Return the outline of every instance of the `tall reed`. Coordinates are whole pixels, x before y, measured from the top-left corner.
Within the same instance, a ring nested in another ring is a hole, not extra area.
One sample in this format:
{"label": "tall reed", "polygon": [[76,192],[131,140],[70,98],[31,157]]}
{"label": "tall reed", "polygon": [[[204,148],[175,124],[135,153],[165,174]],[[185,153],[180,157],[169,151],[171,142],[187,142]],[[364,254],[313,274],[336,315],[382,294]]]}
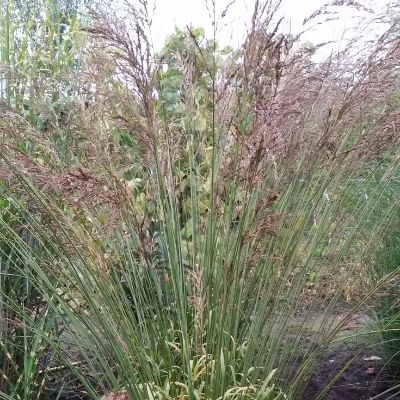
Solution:
{"label": "tall reed", "polygon": [[[14,266],[45,300],[40,310],[48,309],[62,335],[39,335],[85,389],[88,398],[125,399],[299,399],[319,361],[355,312],[363,312],[376,291],[390,279],[389,274],[371,287],[335,327],[330,318],[342,298],[341,290],[353,275],[356,261],[373,251],[372,244],[389,215],[372,220],[379,198],[390,189],[390,179],[397,162],[399,138],[397,108],[389,105],[396,101],[398,45],[387,31],[353,76],[344,75],[334,57],[320,66],[313,66],[306,49],[292,47],[291,39],[279,34],[279,21],[274,22],[275,2],[256,3],[248,39],[240,49],[220,58],[215,36],[206,43],[201,30],[187,29],[181,46],[155,60],[149,35],[151,17],[147,2],[125,3],[130,19],[120,19],[114,14],[92,9],[93,24],[85,30],[92,37],[86,57],[98,64],[83,64],[88,71],[94,67],[99,77],[83,73],[82,100],[73,105],[76,130],[106,144],[101,151],[89,138],[84,151],[67,166],[53,155],[56,144],[50,140],[39,151],[42,162],[7,145],[2,148],[2,175],[9,183],[2,192],[26,213],[21,226],[35,238],[35,249],[22,238],[18,229],[1,218],[0,238],[7,241],[22,261]],[[332,276],[331,296],[322,301],[321,292],[309,293],[306,287],[311,274]],[[367,202],[360,198],[355,182],[376,182]],[[332,377],[314,398],[323,398],[336,377]],[[31,313],[18,308],[18,315],[32,319]],[[377,181],[374,171],[385,168]],[[311,330],[315,333],[310,341],[304,340]],[[315,327],[314,314],[323,322]]]}

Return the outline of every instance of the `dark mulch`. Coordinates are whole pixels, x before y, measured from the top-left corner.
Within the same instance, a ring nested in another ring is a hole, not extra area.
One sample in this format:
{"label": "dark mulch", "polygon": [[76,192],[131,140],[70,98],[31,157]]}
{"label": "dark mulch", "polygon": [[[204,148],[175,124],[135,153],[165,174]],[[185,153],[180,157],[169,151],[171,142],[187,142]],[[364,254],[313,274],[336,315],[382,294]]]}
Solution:
{"label": "dark mulch", "polygon": [[[345,345],[329,354],[325,361],[321,362],[311,379],[302,400],[314,400],[332,378],[356,355],[355,359],[335,383],[324,398],[327,400],[367,400],[385,392],[396,384],[396,379],[385,369],[383,360],[364,360],[374,355],[371,351],[366,349],[356,350],[351,346]],[[400,394],[396,394],[400,389],[398,389],[382,395],[378,399],[387,400],[400,400]]]}

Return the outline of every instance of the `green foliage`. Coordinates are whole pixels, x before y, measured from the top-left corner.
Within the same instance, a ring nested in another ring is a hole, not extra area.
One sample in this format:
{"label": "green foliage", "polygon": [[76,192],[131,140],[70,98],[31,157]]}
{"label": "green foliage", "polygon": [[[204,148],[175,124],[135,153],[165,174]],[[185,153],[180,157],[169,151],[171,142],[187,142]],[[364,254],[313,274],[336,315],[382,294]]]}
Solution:
{"label": "green foliage", "polygon": [[79,25],[77,17],[80,0],[64,2],[43,0],[28,2],[21,2],[16,0],[2,2],[3,29],[0,33],[3,40],[1,51],[3,63],[10,69],[2,78],[3,90],[3,98],[18,108],[29,111],[33,105],[33,99],[39,87],[44,81],[49,80],[47,95],[52,99],[53,103],[58,100],[60,89],[66,93],[71,90],[63,80],[63,76],[73,68],[77,66],[77,60],[80,43]]}
{"label": "green foliage", "polygon": [[398,217],[396,218],[397,213],[392,213],[393,217],[389,223],[379,246],[371,272],[374,279],[379,280],[389,276],[388,281],[382,294],[380,295],[374,316],[382,336],[382,345],[384,349],[387,362],[393,373],[398,374],[400,370],[400,315],[399,292],[400,254],[400,221]]}
{"label": "green foliage", "polygon": [[0,365],[0,392],[9,395],[14,399],[26,400],[38,397],[43,392],[47,373],[43,365],[49,362],[54,356],[50,354],[48,342],[57,325],[54,313],[48,307],[41,292],[35,285],[35,275],[29,268],[29,264],[26,263],[26,254],[19,252],[17,243],[24,242],[30,247],[29,253],[39,252],[35,238],[28,229],[23,228],[25,225],[23,208],[7,197],[2,197],[0,205],[0,219],[3,232],[0,241]]}
{"label": "green foliage", "polygon": [[[52,113],[60,116],[63,112],[61,99],[71,95],[75,89],[66,76],[77,67],[83,38],[78,17],[78,9],[84,3],[80,1],[41,0],[35,1],[8,0],[0,2],[0,98],[29,119],[44,135],[49,127],[48,115]],[[37,277],[26,261],[28,254],[35,252],[40,253],[40,244],[27,225],[27,215],[36,213],[28,206],[29,200],[24,198],[23,205],[6,195],[8,184],[0,179],[0,217],[2,228],[0,245],[0,398],[27,399],[41,398],[45,396],[48,367],[55,355],[55,349],[49,350],[49,341],[54,333],[60,334],[54,312],[49,308],[41,290],[36,285]],[[39,162],[45,163],[49,161],[31,136],[15,144],[21,153],[34,158]],[[20,242],[29,246],[25,253],[18,250]],[[3,128],[7,135],[2,137],[8,142],[9,128],[6,124]],[[49,108],[45,112],[41,111],[43,103],[49,104]]]}

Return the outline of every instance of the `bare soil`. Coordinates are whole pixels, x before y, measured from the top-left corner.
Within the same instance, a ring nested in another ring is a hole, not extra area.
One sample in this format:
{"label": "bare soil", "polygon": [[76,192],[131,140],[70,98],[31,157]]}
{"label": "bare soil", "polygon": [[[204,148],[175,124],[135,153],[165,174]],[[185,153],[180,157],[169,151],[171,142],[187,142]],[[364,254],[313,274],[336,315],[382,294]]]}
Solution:
{"label": "bare soil", "polygon": [[348,363],[354,358],[354,359],[345,371],[330,389],[324,399],[329,400],[367,400],[379,395],[378,399],[383,400],[400,400],[400,388],[390,391],[390,388],[396,385],[396,378],[384,368],[384,361],[375,359],[378,356],[366,349],[360,348],[356,348],[351,344],[346,344],[337,349],[333,350],[328,356],[325,361],[321,362],[319,366],[313,375],[307,388],[301,400],[315,400],[325,387],[327,382],[331,381],[341,369],[345,368]]}

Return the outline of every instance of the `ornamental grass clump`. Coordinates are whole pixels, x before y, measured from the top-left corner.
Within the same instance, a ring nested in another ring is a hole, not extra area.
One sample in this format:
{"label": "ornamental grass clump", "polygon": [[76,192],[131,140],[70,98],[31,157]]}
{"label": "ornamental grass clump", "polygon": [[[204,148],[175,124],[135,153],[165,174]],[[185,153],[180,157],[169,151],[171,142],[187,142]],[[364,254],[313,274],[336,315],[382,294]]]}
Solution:
{"label": "ornamental grass clump", "polygon": [[[300,398],[315,368],[354,313],[363,312],[391,276],[373,283],[336,325],[332,325],[331,316],[343,299],[343,289],[354,275],[356,262],[372,252],[373,244],[389,214],[371,224],[380,195],[390,189],[390,179],[398,164],[399,124],[397,101],[399,42],[391,37],[391,27],[351,74],[343,74],[341,54],[315,66],[307,49],[297,46],[294,38],[279,34],[280,21],[275,18],[276,1],[256,2],[248,38],[238,50],[220,49],[215,36],[207,40],[203,30],[190,27],[171,36],[160,53],[153,53],[149,34],[151,18],[146,0],[125,4],[127,19],[97,7],[91,11],[91,24],[84,29],[88,38],[80,56],[80,69],[67,72],[80,88],[68,102],[68,118],[47,126],[42,145],[37,124],[14,111],[1,116],[1,125],[9,128],[18,117],[25,122],[18,131],[35,148],[14,146],[19,137],[6,127],[1,152],[2,195],[24,216],[16,225],[1,217],[0,239],[8,244],[0,251],[19,254],[12,267],[42,299],[37,311],[52,323],[45,329],[33,317],[33,310],[22,307],[16,295],[15,319],[28,319],[35,328],[31,336],[41,342],[49,359],[40,368],[40,379],[29,374],[38,399],[53,389],[61,396],[73,396],[73,390],[93,399],[228,399],[279,400]],[[356,183],[374,179],[374,188],[367,202],[360,198]],[[61,157],[57,141],[50,138],[56,130],[59,136],[67,132],[70,143]],[[317,277],[329,275],[331,284],[322,298]],[[337,377],[333,375],[315,398],[323,398]],[[377,180],[374,171],[384,167],[385,172]],[[308,291],[311,276],[318,290]],[[5,380],[6,372],[0,365],[0,379]],[[315,327],[313,316],[319,315],[320,326]],[[20,233],[28,232],[35,246]],[[313,326],[313,340],[305,340]]]}

